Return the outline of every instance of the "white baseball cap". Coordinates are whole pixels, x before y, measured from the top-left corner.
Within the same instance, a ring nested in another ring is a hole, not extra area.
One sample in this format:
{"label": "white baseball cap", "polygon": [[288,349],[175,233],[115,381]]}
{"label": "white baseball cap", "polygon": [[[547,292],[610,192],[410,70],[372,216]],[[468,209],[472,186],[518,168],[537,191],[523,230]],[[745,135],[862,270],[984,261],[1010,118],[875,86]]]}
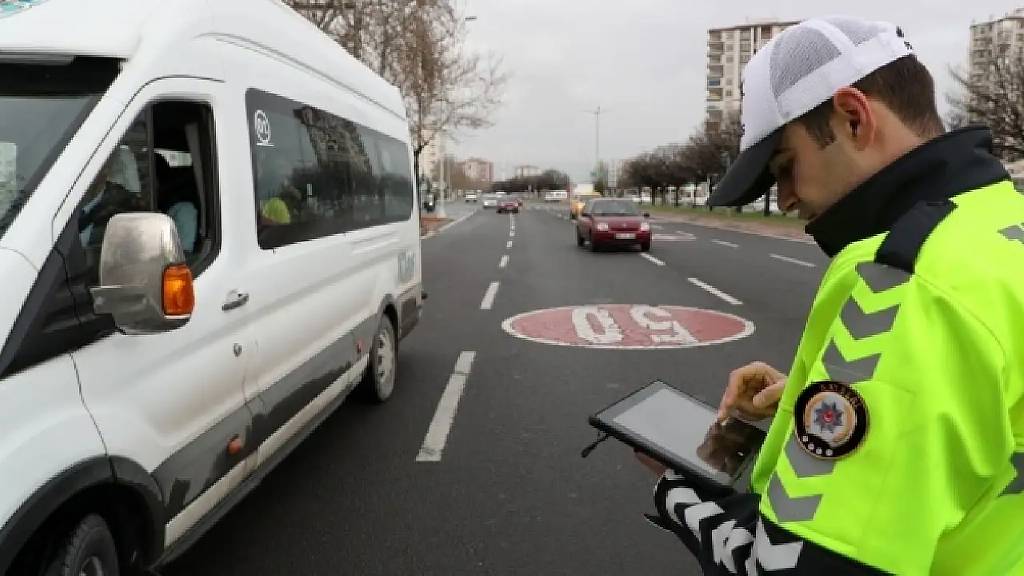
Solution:
{"label": "white baseball cap", "polygon": [[768,163],[780,142],[785,125],[832,98],[837,90],[855,83],[876,70],[900,58],[913,54],[912,46],[904,38],[901,29],[890,23],[837,16],[806,20],[785,30],[756,53],[744,69],[741,123],[743,130],[740,146],[740,153],[710,197],[709,204],[719,206],[740,206],[753,201],[766,193],[775,182],[768,169]]}

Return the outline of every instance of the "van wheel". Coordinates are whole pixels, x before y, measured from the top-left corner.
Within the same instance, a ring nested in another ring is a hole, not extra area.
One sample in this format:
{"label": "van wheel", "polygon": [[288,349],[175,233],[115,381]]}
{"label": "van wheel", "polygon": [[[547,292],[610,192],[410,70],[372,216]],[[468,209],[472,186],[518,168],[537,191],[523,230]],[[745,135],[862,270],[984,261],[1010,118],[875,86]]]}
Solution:
{"label": "van wheel", "polygon": [[382,317],[369,354],[369,362],[361,384],[363,396],[370,401],[377,403],[383,403],[391,397],[397,377],[397,342],[394,329],[388,318]]}
{"label": "van wheel", "polygon": [[119,569],[115,541],[105,521],[99,515],[89,514],[60,541],[49,560],[43,576],[119,576]]}

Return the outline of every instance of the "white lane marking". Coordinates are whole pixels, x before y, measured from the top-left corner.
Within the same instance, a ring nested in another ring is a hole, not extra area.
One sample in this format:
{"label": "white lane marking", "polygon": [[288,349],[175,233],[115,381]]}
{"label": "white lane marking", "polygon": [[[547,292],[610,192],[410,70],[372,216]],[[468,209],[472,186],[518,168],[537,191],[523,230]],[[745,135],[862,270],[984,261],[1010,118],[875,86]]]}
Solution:
{"label": "white lane marking", "polygon": [[499,268],[505,268],[507,265],[509,261],[509,256],[507,255],[503,255],[499,263]]}
{"label": "white lane marking", "polygon": [[510,233],[510,237],[512,238],[516,237],[514,236],[516,235],[514,230],[511,230]]}
{"label": "white lane marking", "polygon": [[416,459],[417,462],[440,462],[447,438],[453,425],[457,408],[469,376],[476,353],[472,351],[463,351],[458,358],[453,371],[438,403],[436,410]]}
{"label": "white lane marking", "polygon": [[644,258],[658,266],[665,266],[664,262],[648,254],[644,253],[640,253],[640,256]]}
{"label": "white lane marking", "polygon": [[664,228],[664,226],[655,224],[651,224],[651,228],[657,230],[663,230]]}
{"label": "white lane marking", "polygon": [[717,289],[710,285],[703,282],[696,278],[689,278],[688,280],[693,284],[729,303],[733,305],[742,305],[741,301]]}
{"label": "white lane marking", "polygon": [[738,244],[737,244],[730,242],[714,239],[713,238],[712,242],[724,246],[731,248],[738,248]]}
{"label": "white lane marking", "polygon": [[489,310],[493,307],[494,301],[498,291],[499,286],[499,282],[495,281],[490,284],[485,294],[480,307],[481,310]]}
{"label": "white lane marking", "polygon": [[802,266],[812,268],[816,267],[815,264],[792,258],[772,253],[770,257]]}
{"label": "white lane marking", "polygon": [[513,242],[514,241],[509,240],[507,243],[506,248],[512,248]]}

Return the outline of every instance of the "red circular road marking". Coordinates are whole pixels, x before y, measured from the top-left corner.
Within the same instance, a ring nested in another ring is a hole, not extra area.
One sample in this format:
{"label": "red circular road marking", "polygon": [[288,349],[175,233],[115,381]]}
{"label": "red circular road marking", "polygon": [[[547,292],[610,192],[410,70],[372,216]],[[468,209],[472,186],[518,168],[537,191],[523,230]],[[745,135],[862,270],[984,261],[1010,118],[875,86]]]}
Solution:
{"label": "red circular road marking", "polygon": [[615,304],[576,306],[545,309],[526,313],[507,319],[502,325],[505,331],[516,337],[545,344],[607,349],[674,349],[719,344],[746,337],[755,331],[753,323],[741,317],[716,311],[688,307]]}

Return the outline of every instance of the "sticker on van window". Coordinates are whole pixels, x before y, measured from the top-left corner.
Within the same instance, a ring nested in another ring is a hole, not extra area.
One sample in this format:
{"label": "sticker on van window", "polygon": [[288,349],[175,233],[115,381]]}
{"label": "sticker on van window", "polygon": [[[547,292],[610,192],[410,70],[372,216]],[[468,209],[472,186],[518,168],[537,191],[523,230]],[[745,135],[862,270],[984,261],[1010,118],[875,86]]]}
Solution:
{"label": "sticker on van window", "polygon": [[0,18],[11,16],[43,3],[48,0],[0,0]]}
{"label": "sticker on van window", "polygon": [[257,110],[254,116],[254,128],[257,141],[257,146],[273,147],[272,138],[272,131],[269,119],[266,113],[262,110]]}
{"label": "sticker on van window", "polygon": [[0,207],[10,203],[13,199],[16,192],[16,185],[17,147],[15,143],[0,142]]}

